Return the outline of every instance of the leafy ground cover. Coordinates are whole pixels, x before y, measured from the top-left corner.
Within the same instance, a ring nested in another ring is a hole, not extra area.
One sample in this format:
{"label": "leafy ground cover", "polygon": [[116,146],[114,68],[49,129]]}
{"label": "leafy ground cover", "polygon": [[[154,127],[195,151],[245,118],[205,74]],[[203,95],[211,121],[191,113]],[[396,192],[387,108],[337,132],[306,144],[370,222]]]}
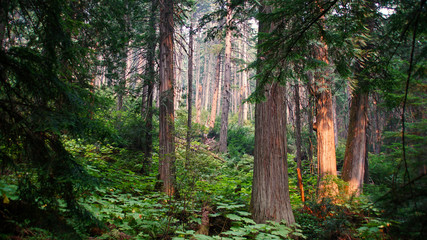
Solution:
{"label": "leafy ground cover", "polygon": [[[379,218],[379,210],[374,208],[366,197],[349,200],[348,199],[333,203],[329,201],[318,203],[315,197],[316,175],[304,174],[304,183],[308,200],[304,205],[301,201],[296,183],[296,165],[294,161],[289,161],[291,199],[297,224],[289,227],[282,223],[257,224],[252,220],[249,207],[253,164],[253,156],[244,154],[239,157],[227,158],[216,155],[209,151],[208,146],[193,141],[190,161],[185,161],[185,149],[178,141],[177,154],[177,182],[180,193],[180,199],[171,198],[155,190],[157,179],[157,158],[155,154],[150,176],[143,176],[139,174],[142,156],[139,151],[98,144],[86,144],[82,141],[63,137],[67,149],[92,177],[99,180],[90,186],[86,186],[77,192],[77,202],[84,211],[80,218],[76,218],[62,206],[34,205],[17,200],[21,191],[17,187],[21,172],[17,171],[1,175],[0,185],[3,197],[1,208],[3,232],[1,237],[13,239],[174,239],[366,239],[387,239],[387,232],[393,222]],[[287,159],[294,159],[291,154]],[[309,169],[308,162],[304,168]],[[342,188],[344,183],[338,181]]]}

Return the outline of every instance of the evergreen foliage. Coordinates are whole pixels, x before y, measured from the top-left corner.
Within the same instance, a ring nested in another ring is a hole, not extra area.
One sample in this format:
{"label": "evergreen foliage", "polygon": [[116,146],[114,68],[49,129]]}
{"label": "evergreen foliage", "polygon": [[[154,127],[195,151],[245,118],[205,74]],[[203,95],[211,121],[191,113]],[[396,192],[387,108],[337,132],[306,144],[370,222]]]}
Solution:
{"label": "evergreen foliage", "polygon": [[[175,45],[182,52],[180,69],[175,63],[175,77],[181,75],[181,82],[175,82],[175,88],[183,92],[181,102],[175,111],[176,183],[180,196],[171,197],[157,191],[159,162],[158,59],[158,31],[160,2],[127,0],[48,0],[0,0],[0,239],[21,239],[425,239],[427,235],[427,173],[426,148],[427,142],[426,101],[426,22],[425,0],[391,1],[374,1],[375,11],[366,6],[373,1],[363,0],[341,1],[336,0],[302,1],[277,0],[265,1],[274,10],[267,14],[257,13],[260,1],[174,1]],[[222,45],[221,40],[227,27],[233,31],[233,93],[238,94],[239,77],[246,59],[253,62],[247,70],[252,77],[250,102],[263,101],[263,87],[275,81],[288,86],[297,81],[301,82],[302,156],[301,176],[306,202],[302,201],[298,184],[293,107],[292,98],[288,97],[288,166],[290,200],[297,224],[289,226],[282,222],[255,223],[252,219],[250,206],[254,164],[254,127],[252,119],[239,126],[236,112],[231,113],[228,134],[228,154],[218,154],[220,120],[218,116],[213,130],[207,128],[208,110],[202,110],[201,122],[192,126],[190,146],[187,150],[183,139],[187,132],[185,102],[188,23],[194,18],[200,22],[195,34],[195,65],[199,80],[210,74],[203,62]],[[336,100],[338,125],[337,171],[342,169],[347,131],[350,91],[369,92],[369,116],[368,139],[377,145],[368,144],[369,176],[359,197],[344,195],[347,184],[339,177],[328,180],[338,186],[339,194],[333,199],[318,200],[318,180],[316,158],[310,163],[309,153],[317,144],[311,133],[309,96],[317,86],[311,76],[330,71],[331,89]],[[253,47],[256,19],[274,25],[274,31],[260,34],[262,44]],[[328,46],[329,64],[315,57],[314,49],[324,43]],[[225,27],[227,4],[234,10],[232,24]],[[249,47],[246,58],[240,55],[239,38]],[[368,31],[366,19],[372,19],[374,31]],[[208,236],[200,230],[208,226]],[[214,39],[215,43],[203,43]]]}

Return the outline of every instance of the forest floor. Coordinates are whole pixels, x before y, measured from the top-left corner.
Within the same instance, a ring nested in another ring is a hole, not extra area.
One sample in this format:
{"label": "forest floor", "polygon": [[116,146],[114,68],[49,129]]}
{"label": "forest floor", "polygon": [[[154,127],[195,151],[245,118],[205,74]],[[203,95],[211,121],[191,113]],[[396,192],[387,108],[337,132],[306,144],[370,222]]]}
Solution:
{"label": "forest floor", "polygon": [[142,152],[115,147],[87,144],[74,140],[65,140],[67,148],[90,175],[96,177],[97,181],[93,186],[82,186],[76,191],[78,203],[83,210],[79,210],[78,218],[65,208],[64,202],[58,198],[58,205],[36,205],[17,200],[17,184],[20,171],[2,175],[0,188],[4,194],[0,209],[1,238],[8,239],[188,239],[392,239],[387,232],[391,229],[391,222],[380,217],[379,211],[365,197],[336,203],[326,201],[319,203],[315,201],[316,176],[308,174],[303,178],[308,201],[304,205],[301,201],[296,182],[294,161],[289,161],[291,203],[293,207],[297,224],[292,226],[271,222],[264,224],[257,224],[252,220],[249,208],[253,165],[253,156],[243,155],[238,158],[222,158],[209,150],[209,146],[201,144],[194,144],[190,162],[185,161],[185,148],[178,143],[176,164],[177,178],[177,186],[180,192],[180,199],[174,199],[155,190],[157,179],[157,155],[153,157],[152,171],[149,176],[142,176],[138,173],[141,168]]}

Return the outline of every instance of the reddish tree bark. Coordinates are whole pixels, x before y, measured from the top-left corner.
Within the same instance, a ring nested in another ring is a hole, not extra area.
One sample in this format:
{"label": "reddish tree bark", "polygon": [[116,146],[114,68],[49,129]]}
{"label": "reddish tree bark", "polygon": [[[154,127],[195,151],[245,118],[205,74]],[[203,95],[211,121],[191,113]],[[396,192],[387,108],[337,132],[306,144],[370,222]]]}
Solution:
{"label": "reddish tree bark", "polygon": [[368,123],[367,119],[368,93],[358,93],[353,95],[350,110],[350,121],[345,154],[342,175],[343,180],[349,183],[348,189],[348,193],[360,194],[362,190],[365,170],[366,144],[367,140],[366,135],[367,123]]}
{"label": "reddish tree bark", "polygon": [[[316,73],[315,76],[316,86],[315,90],[316,100],[316,116],[317,144],[318,172],[319,181],[318,179],[318,193],[320,200],[324,197],[334,197],[337,193],[337,185],[327,176],[336,176],[337,174],[335,147],[335,138],[333,114],[332,93],[330,88],[331,84],[328,78],[328,70],[326,70],[322,73]],[[329,64],[328,53],[327,54],[328,49],[322,38],[321,39],[322,46],[317,46],[315,50],[315,57],[319,60]]]}
{"label": "reddish tree bark", "polygon": [[162,182],[162,191],[170,196],[175,194],[175,168],[174,170],[175,158],[174,129],[174,97],[173,84],[174,80],[173,61],[173,34],[174,30],[173,17],[173,0],[160,0],[160,22],[159,26],[160,32],[160,56],[159,67],[160,87],[159,120],[159,169],[160,179]]}
{"label": "reddish tree bark", "polygon": [[221,63],[220,65],[221,56],[221,52],[219,52],[217,56],[216,64],[214,90],[212,104],[210,117],[209,124],[209,128],[214,128],[216,115],[218,102],[219,89],[220,75],[220,71]]}
{"label": "reddish tree bark", "polygon": [[[286,126],[286,108],[285,101],[286,87],[277,82],[264,85],[266,101],[256,103],[255,110],[255,138],[254,161],[254,167],[251,204],[252,214],[254,221],[258,223],[263,223],[269,220],[278,222],[285,220],[287,224],[291,224],[295,222],[290,203],[288,180],[287,157]],[[264,33],[272,30],[271,25],[260,21],[259,24],[259,33]],[[260,6],[260,12],[266,13],[271,12],[271,8],[267,6]],[[259,66],[258,71],[261,71],[262,66]],[[259,43],[262,43],[262,39],[258,39]],[[260,80],[257,81],[258,87]]]}
{"label": "reddish tree bark", "polygon": [[197,98],[196,96],[196,123],[201,123],[201,97],[203,90],[202,86],[200,83],[198,86],[197,92],[199,97]]}
{"label": "reddish tree bark", "polygon": [[[364,54],[356,59],[355,70],[354,68],[355,74],[356,85],[352,95],[350,111],[350,119],[345,153],[343,171],[342,176],[343,180],[349,183],[347,193],[359,195],[363,189],[363,185],[367,164],[367,136],[368,114],[368,100],[369,82],[367,81],[370,77],[368,72],[365,70],[372,58],[372,54],[369,52],[373,49],[371,44],[367,44],[358,47],[364,50]],[[372,16],[364,19],[369,34],[374,30],[374,24]],[[368,1],[364,7],[369,11],[374,12],[375,10],[375,1]]]}

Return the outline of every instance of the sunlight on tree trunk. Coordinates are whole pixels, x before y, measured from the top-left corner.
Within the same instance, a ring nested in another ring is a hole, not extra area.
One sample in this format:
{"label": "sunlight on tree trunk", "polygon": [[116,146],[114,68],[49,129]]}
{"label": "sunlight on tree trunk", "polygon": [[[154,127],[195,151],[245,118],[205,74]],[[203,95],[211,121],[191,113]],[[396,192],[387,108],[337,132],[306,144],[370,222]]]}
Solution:
{"label": "sunlight on tree trunk", "polygon": [[216,115],[218,103],[219,89],[220,75],[220,71],[221,63],[220,65],[221,56],[221,52],[219,52],[217,56],[216,64],[215,77],[215,82],[212,104],[210,118],[209,124],[208,125],[210,129],[214,128]]}
{"label": "sunlight on tree trunk", "polygon": [[[330,83],[328,70],[326,70],[322,73],[315,73],[316,88],[315,92],[316,96],[316,116],[317,144],[318,172],[318,195],[320,200],[325,197],[329,197],[333,198],[338,192],[338,187],[333,181],[333,177],[337,176],[336,158],[335,151],[335,137],[332,105],[332,100],[331,83]],[[327,64],[329,63],[327,51],[328,51],[327,46],[321,38],[321,42],[323,46],[315,46],[315,55],[317,59]]]}

